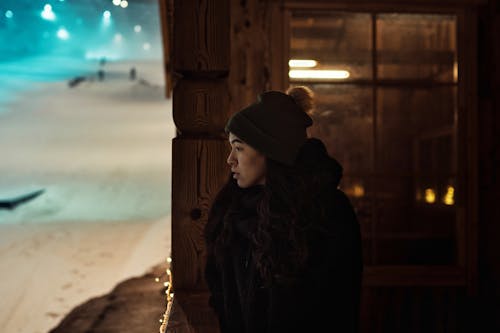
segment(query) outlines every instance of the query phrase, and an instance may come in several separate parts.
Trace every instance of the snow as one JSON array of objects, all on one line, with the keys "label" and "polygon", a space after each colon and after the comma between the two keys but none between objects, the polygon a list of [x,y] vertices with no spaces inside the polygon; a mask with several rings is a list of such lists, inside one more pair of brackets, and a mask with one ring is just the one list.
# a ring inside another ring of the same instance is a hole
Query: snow
[{"label": "snow", "polygon": [[[46,189],[43,194],[11,211],[0,209],[0,272],[2,276],[0,287],[0,326],[3,333],[28,332],[46,332],[53,327],[74,307],[88,299],[110,291],[113,286],[124,279],[142,274],[154,265],[166,259],[170,251],[171,141],[175,134],[170,100],[165,98],[163,71],[161,60],[109,62],[104,66],[105,78],[100,82],[96,74],[98,65],[82,64],[81,75],[87,79],[71,89],[68,84],[69,77],[48,83],[36,83],[13,90],[7,98],[0,98],[0,153],[0,200],[19,196],[40,189]],[[131,67],[137,68],[137,80],[130,80],[128,74]]]}]

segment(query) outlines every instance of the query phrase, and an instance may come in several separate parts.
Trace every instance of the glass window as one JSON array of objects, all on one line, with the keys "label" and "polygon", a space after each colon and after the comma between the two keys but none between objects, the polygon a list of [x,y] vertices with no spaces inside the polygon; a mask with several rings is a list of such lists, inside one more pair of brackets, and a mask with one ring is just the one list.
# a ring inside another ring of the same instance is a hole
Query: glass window
[{"label": "glass window", "polygon": [[[324,11],[293,13],[291,21],[291,59],[311,60],[310,67],[299,67],[305,64],[290,62],[290,85],[306,85],[314,91],[317,105],[312,115],[315,123],[309,134],[324,140],[330,154],[345,167],[341,188],[350,198],[357,212],[362,229],[365,265],[452,265],[457,263],[457,204],[455,200],[457,188],[457,82],[456,17],[447,15],[345,13]],[[294,69],[307,71],[301,78],[291,74]],[[348,72],[348,75],[332,75],[331,70]]]}]

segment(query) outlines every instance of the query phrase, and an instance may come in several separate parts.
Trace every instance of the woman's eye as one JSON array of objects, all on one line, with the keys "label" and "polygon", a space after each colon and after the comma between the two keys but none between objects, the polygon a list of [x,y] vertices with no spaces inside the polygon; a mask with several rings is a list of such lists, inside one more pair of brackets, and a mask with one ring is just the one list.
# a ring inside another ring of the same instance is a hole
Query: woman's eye
[{"label": "woman's eye", "polygon": [[241,151],[244,149],[241,147],[235,147],[236,151]]}]

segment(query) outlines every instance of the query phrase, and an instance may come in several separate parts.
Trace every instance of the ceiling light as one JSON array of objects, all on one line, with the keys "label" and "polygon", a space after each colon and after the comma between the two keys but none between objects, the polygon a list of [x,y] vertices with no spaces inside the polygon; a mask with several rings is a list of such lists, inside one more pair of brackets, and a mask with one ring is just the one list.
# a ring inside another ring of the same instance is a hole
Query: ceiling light
[{"label": "ceiling light", "polygon": [[313,60],[299,59],[292,59],[290,60],[289,61],[289,67],[293,67],[310,68],[317,66],[317,61]]},{"label": "ceiling light", "polygon": [[347,79],[350,75],[349,71],[341,70],[289,70],[289,78],[312,79]]}]

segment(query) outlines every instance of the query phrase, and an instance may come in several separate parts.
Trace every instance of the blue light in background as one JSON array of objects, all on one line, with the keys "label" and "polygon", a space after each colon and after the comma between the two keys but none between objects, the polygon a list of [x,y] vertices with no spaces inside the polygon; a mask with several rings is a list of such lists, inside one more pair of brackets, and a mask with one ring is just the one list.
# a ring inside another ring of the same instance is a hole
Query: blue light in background
[{"label": "blue light in background", "polygon": [[61,27],[57,32],[57,37],[60,39],[65,40],[69,39],[69,32],[63,27]]},{"label": "blue light in background", "polygon": [[46,20],[53,21],[54,21],[56,17],[53,11],[52,12],[52,7],[50,4],[46,4],[44,7],[44,9],[41,13],[41,17]]},{"label": "blue light in background", "polygon": [[[0,41],[0,65],[4,62],[17,61],[24,58],[54,55],[58,57],[66,56],[74,60],[80,59],[84,60],[99,54],[112,55],[114,59],[126,59],[161,58],[163,53],[158,9],[158,2],[154,0],[142,0],[138,2],[129,1],[127,9],[114,7],[128,4],[120,0],[65,1],[57,0],[34,1],[30,0],[0,0]],[[122,37],[115,37],[119,32]],[[62,26],[66,30],[59,30]]]}]

